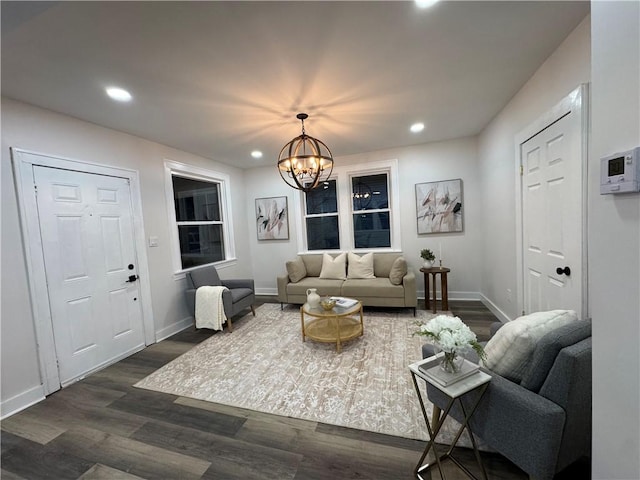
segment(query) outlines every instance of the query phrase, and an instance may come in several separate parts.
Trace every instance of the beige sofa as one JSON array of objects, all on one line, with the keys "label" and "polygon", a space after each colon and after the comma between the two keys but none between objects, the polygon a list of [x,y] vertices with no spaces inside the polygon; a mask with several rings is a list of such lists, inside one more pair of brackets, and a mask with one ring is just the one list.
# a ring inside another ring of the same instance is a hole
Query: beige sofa
[{"label": "beige sofa", "polygon": [[340,280],[336,279],[319,279],[322,266],[323,254],[303,254],[298,256],[303,262],[307,275],[296,282],[292,282],[288,274],[278,277],[277,281],[278,291],[278,299],[281,303],[302,304],[306,302],[306,290],[315,287],[321,296],[341,296],[353,298],[360,300],[364,306],[395,307],[403,307],[412,308],[415,316],[417,304],[417,296],[415,274],[408,269],[404,275],[399,277],[400,285],[394,285],[389,278],[394,263],[398,258],[403,256],[402,253],[381,253],[375,252],[373,261],[374,273],[376,278]]}]

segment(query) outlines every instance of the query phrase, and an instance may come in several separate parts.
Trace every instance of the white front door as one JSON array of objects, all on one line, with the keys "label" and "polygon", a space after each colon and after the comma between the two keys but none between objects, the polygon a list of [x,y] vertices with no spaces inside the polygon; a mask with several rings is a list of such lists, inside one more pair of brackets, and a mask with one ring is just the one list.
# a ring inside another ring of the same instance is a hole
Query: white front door
[{"label": "white front door", "polygon": [[143,348],[145,344],[137,275],[137,268],[130,192],[128,179],[33,165],[33,171],[37,192],[37,203],[42,245],[60,381],[65,386],[92,371]]},{"label": "white front door", "polygon": [[521,145],[522,179],[524,302],[524,313],[557,309],[574,309],[581,318],[583,312],[583,238],[582,155],[578,148],[581,143],[571,136],[576,135],[573,117],[578,114],[572,111]]}]

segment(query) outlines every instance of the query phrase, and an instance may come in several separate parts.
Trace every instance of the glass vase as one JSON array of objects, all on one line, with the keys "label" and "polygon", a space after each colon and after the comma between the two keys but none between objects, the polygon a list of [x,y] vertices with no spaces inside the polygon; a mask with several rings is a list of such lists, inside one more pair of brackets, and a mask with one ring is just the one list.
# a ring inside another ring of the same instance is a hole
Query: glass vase
[{"label": "glass vase", "polygon": [[440,366],[443,371],[447,373],[454,374],[459,372],[464,362],[464,357],[456,352],[447,352],[445,351],[441,361]]}]

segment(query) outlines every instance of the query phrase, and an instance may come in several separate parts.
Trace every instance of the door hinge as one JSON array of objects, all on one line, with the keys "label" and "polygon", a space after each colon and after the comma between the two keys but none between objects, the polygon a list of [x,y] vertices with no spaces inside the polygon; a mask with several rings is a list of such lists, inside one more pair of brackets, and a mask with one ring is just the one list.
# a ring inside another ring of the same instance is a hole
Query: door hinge
[{"label": "door hinge", "polygon": [[523,176],[523,166],[521,163],[520,168],[520,175]]},{"label": "door hinge", "polygon": [[34,183],[34,190],[36,197],[38,193],[38,188],[37,184]]}]

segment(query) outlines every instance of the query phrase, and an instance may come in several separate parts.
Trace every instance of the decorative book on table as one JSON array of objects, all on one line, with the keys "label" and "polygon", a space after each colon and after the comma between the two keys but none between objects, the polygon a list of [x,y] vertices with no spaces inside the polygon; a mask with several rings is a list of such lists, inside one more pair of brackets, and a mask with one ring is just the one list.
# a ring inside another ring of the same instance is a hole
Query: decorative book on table
[{"label": "decorative book on table", "polygon": [[445,372],[441,367],[439,362],[435,365],[430,362],[418,368],[430,379],[445,387],[470,376],[479,371],[480,366],[465,359],[458,373],[453,373]]},{"label": "decorative book on table", "polygon": [[332,297],[330,298],[336,301],[336,305],[343,308],[348,308],[358,303],[358,300],[344,297]]}]

